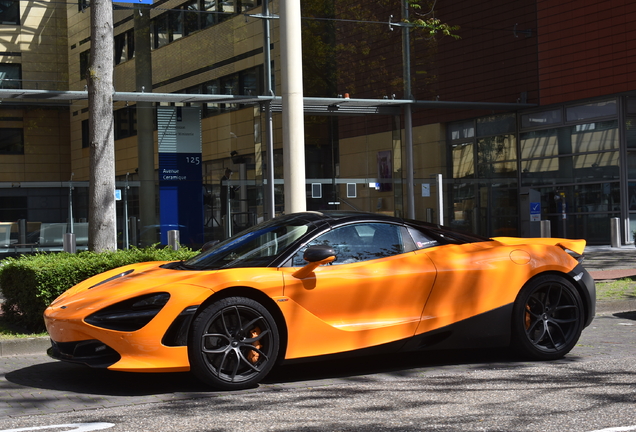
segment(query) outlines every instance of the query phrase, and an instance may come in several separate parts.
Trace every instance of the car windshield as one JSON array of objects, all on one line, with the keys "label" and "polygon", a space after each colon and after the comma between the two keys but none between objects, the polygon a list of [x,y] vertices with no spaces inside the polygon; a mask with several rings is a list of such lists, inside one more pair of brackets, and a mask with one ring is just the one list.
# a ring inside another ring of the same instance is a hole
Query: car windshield
[{"label": "car windshield", "polygon": [[236,267],[266,267],[281,253],[308,231],[312,224],[304,218],[278,218],[255,226],[232,237],[216,245],[212,248],[186,261],[182,264],[186,269],[203,270],[218,269]]}]

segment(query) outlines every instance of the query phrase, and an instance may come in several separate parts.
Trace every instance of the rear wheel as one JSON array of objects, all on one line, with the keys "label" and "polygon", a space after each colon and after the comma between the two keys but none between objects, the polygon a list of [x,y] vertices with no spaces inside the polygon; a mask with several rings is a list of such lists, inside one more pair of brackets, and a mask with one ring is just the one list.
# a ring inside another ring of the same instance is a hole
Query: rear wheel
[{"label": "rear wheel", "polygon": [[513,338],[512,343],[518,352],[525,357],[542,360],[549,360],[561,358],[571,350],[577,342],[584,326],[584,314],[582,301],[575,287],[566,278],[555,275],[545,275],[535,279],[522,289],[515,303],[513,311],[512,334]]},{"label": "rear wheel", "polygon": [[279,336],[275,321],[267,309],[259,303],[251,299],[242,297],[230,297],[218,301],[209,306],[199,314],[193,323],[192,334],[189,345],[189,357],[192,371],[199,379],[218,389],[233,390],[253,387],[266,376],[275,363],[279,347]]}]

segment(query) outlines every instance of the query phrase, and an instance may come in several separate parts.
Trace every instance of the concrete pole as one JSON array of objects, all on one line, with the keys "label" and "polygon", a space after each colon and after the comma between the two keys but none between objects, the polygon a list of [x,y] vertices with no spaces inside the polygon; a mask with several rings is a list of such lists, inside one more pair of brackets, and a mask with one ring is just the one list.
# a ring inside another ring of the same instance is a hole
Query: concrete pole
[{"label": "concrete pole", "polygon": [[[271,105],[269,101],[264,104],[265,121],[266,131],[265,137],[266,149],[266,157],[265,161],[266,167],[265,171],[264,204],[264,220],[274,219],[275,215],[275,200],[274,177],[274,154],[273,119]],[[264,73],[265,95],[270,96],[274,95],[271,76],[271,57],[270,46],[271,42],[270,27],[270,21],[269,0],[263,2],[262,10],[265,17],[263,20],[263,31]]]},{"label": "concrete pole", "polygon": [[[152,102],[137,102],[136,106],[137,112],[138,171],[139,187],[139,216],[142,227],[155,225],[157,220],[156,203],[155,170],[154,159],[155,155],[154,138],[154,129],[155,111]],[[152,93],[152,78],[151,73],[152,69],[150,37],[150,7],[141,4],[134,7],[135,70],[136,92]],[[142,230],[140,242],[142,247],[149,246],[159,241],[153,229]]]},{"label": "concrete pole", "polygon": [[437,182],[437,187],[438,209],[438,225],[444,225],[444,206],[443,183],[443,174],[436,174]]},{"label": "concrete pole", "polygon": [[281,64],[282,74],[282,109],[284,178],[285,214],[306,211],[306,191],[304,135],[303,85],[302,64],[300,0],[281,0],[280,11]]},{"label": "concrete pole", "polygon": [[[405,125],[405,153],[406,175],[406,204],[407,209],[406,213],[406,217],[410,219],[415,219],[415,201],[414,178],[414,153],[413,149],[412,116],[411,105],[404,105]],[[410,27],[402,26],[403,58],[404,99],[413,99],[411,84],[411,75],[410,70],[411,66],[410,53]],[[402,0],[402,13],[403,19],[408,21],[409,17],[409,4],[407,0]]]}]

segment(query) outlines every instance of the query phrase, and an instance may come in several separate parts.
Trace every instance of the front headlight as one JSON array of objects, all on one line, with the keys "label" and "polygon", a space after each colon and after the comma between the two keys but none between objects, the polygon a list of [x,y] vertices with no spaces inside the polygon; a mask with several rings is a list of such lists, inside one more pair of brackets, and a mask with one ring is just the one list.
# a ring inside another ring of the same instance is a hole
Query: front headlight
[{"label": "front headlight", "polygon": [[144,295],[130,299],[114,304],[92,314],[85,318],[85,322],[94,326],[112,330],[129,332],[139,330],[147,324],[156,316],[169,300],[170,294],[164,292]]}]

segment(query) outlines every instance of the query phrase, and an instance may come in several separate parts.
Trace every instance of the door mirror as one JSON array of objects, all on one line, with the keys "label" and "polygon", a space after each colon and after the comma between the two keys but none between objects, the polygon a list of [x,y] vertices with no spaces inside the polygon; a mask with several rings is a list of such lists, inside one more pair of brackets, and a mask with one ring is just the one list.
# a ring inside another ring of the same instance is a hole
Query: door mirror
[{"label": "door mirror", "polygon": [[310,263],[318,262],[326,259],[330,257],[335,257],[336,253],[332,247],[324,245],[315,245],[310,247],[304,252],[303,259]]},{"label": "door mirror", "polygon": [[304,253],[303,257],[307,263],[305,266],[292,274],[295,278],[303,279],[312,275],[314,270],[319,266],[330,263],[336,259],[336,255],[334,249],[331,247],[323,245],[316,245],[308,248]]}]

